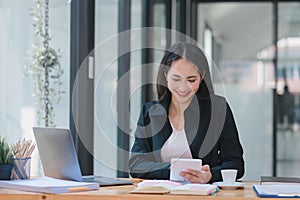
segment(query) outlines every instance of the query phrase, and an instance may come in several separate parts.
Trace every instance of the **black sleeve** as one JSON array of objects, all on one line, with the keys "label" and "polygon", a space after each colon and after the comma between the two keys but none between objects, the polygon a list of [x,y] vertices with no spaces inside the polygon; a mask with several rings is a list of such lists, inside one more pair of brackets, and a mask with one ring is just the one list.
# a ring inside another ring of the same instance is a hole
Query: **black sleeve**
[{"label": "black sleeve", "polygon": [[220,165],[215,167],[211,168],[212,176],[211,182],[220,181],[222,180],[221,173],[221,169],[237,169],[238,171],[237,175],[237,179],[241,178],[244,174],[244,168],[243,149],[239,140],[238,130],[237,129],[232,112],[227,102],[226,116],[224,126],[220,137],[219,146],[219,161]]},{"label": "black sleeve", "polygon": [[135,140],[131,152],[128,165],[129,165],[129,170],[132,177],[143,178],[156,179],[154,178],[161,179],[169,179],[170,170],[169,172],[170,163],[164,163],[160,162],[155,159],[154,153],[160,153],[158,152],[153,152],[152,145],[152,136],[150,124],[149,113],[148,114],[149,108],[148,110],[149,105],[144,105],[143,110],[141,111],[139,119],[137,124],[137,128],[135,132]]}]

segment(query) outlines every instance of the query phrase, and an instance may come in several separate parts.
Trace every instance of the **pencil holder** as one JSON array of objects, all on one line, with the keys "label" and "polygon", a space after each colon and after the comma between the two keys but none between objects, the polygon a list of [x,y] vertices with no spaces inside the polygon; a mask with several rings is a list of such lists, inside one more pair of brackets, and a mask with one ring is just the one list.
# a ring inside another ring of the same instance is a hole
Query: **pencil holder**
[{"label": "pencil holder", "polygon": [[29,179],[30,177],[31,157],[27,158],[13,158],[13,166],[11,178],[12,180],[25,179]]}]

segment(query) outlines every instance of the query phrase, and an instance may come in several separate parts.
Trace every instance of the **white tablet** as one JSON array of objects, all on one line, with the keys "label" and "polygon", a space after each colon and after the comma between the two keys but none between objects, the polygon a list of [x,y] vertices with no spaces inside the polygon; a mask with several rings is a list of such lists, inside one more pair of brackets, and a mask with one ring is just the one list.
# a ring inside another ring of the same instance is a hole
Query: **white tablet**
[{"label": "white tablet", "polygon": [[200,159],[195,159],[177,158],[172,158],[171,161],[170,176],[170,180],[175,181],[185,181],[185,179],[181,176],[178,174],[182,171],[187,171],[187,169],[192,169],[200,171],[201,169],[202,164],[202,160]]}]

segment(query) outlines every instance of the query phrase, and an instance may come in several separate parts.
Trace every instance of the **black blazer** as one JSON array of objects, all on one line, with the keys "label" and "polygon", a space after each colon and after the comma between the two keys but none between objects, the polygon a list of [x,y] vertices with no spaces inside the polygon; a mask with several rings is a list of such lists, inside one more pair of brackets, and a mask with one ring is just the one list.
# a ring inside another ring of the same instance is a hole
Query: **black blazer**
[{"label": "black blazer", "polygon": [[[212,176],[211,182],[222,181],[220,169],[238,169],[237,178],[241,178],[244,173],[244,169],[243,150],[239,140],[238,132],[235,124],[232,112],[224,97],[217,96],[212,94],[211,98],[202,98],[195,96],[190,105],[185,111],[184,115],[185,119],[185,130],[187,139],[193,158],[201,158],[203,165],[206,164],[210,165]],[[168,116],[168,110],[171,99],[166,99],[161,102],[155,101],[149,102],[144,105],[139,118],[135,135],[135,140],[131,152],[129,163],[129,169],[132,177],[152,179],[169,179],[170,171],[170,163],[162,163],[160,153],[161,148],[172,133],[172,128]]]}]

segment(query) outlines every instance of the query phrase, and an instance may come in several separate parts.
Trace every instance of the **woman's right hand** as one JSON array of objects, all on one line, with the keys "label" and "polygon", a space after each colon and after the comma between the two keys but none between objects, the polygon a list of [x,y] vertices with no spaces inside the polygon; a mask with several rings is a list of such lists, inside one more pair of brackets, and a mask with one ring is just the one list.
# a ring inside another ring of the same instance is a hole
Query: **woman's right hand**
[{"label": "woman's right hand", "polygon": [[204,184],[208,183],[211,179],[212,178],[212,174],[211,174],[209,165],[204,165],[200,168],[202,169],[199,171],[191,169],[189,169],[186,171],[184,171],[180,172],[180,175],[185,179],[193,183],[197,183]]}]

